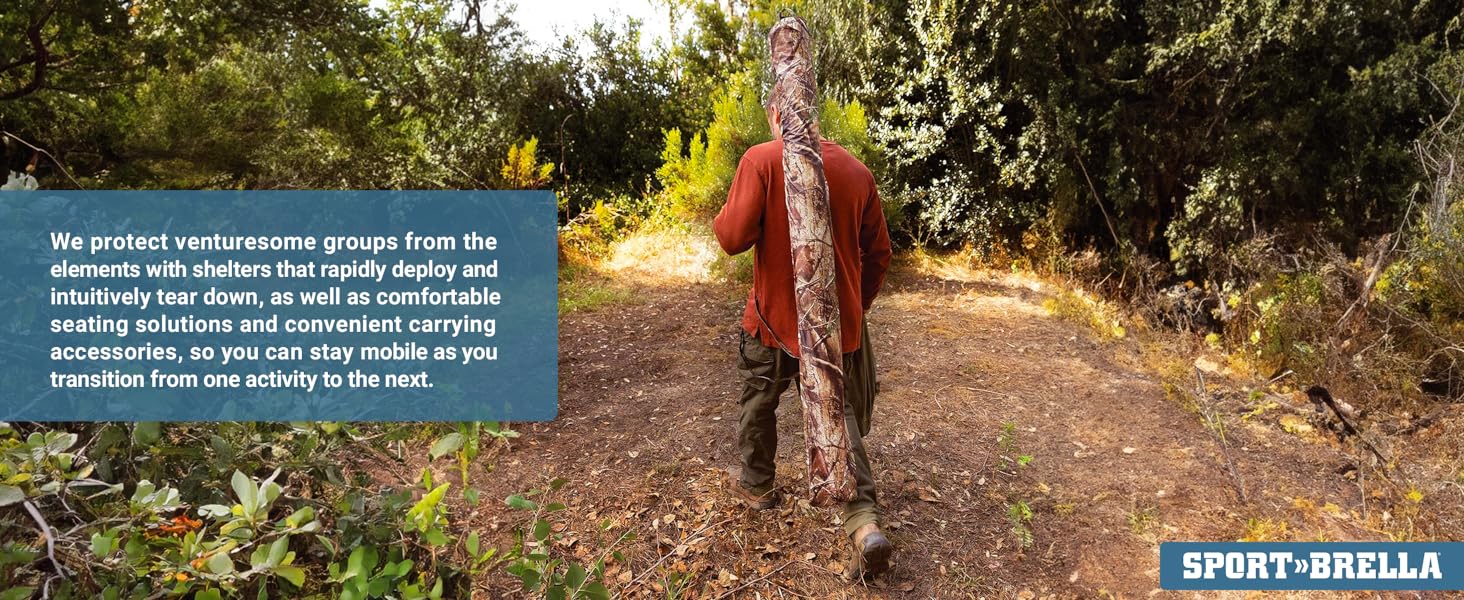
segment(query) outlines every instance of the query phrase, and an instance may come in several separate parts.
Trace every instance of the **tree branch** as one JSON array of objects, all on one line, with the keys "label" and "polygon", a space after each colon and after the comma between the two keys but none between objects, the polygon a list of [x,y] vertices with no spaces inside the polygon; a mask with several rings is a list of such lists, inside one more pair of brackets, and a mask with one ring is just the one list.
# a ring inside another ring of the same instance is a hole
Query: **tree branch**
[{"label": "tree branch", "polygon": [[32,53],[16,62],[6,66],[4,70],[9,70],[27,64],[34,65],[30,81],[16,90],[0,94],[0,100],[11,100],[19,98],[39,90],[44,84],[50,62],[51,56],[42,35],[43,28],[55,11],[57,4],[53,3],[42,10],[41,14],[35,19],[27,29],[25,34],[32,47]]},{"label": "tree branch", "polygon": [[42,148],[30,143],[19,137],[7,131],[0,130],[0,136],[8,137],[38,153],[47,156],[70,181],[79,189],[86,189],[70,172],[61,161],[48,151]]}]

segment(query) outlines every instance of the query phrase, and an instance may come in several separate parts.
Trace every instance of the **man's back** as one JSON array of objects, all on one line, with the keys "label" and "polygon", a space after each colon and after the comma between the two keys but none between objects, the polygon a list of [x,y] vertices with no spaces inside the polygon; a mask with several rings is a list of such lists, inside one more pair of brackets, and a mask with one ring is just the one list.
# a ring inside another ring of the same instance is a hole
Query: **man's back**
[{"label": "man's back", "polygon": [[[799,355],[791,254],[782,165],[782,141],[776,140],[751,147],[741,160],[726,204],[713,223],[718,240],[729,254],[736,254],[756,246],[754,282],[744,314],[743,328],[750,333],[755,333],[765,346],[784,347],[795,357]],[[821,143],[824,168],[829,187],[832,235],[835,251],[842,351],[848,353],[858,348],[863,314],[879,291],[891,255],[890,242],[874,179],[869,169],[839,145],[826,140]]]}]

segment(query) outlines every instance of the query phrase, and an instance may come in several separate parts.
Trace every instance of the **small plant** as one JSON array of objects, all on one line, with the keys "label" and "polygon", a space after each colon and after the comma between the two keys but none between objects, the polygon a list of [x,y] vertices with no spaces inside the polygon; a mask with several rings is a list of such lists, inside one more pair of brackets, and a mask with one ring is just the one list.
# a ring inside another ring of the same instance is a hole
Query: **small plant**
[{"label": "small plant", "polygon": [[455,455],[458,465],[461,482],[466,486],[469,482],[468,468],[472,461],[478,457],[480,450],[480,438],[484,423],[480,422],[465,422],[456,424],[456,430],[437,439],[429,449],[429,458],[434,461],[449,454]]},{"label": "small plant", "polygon": [[480,576],[498,564],[499,560],[495,560],[498,556],[498,549],[491,546],[484,548],[481,543],[480,538],[477,532],[471,532],[464,542],[464,549],[470,560],[467,565],[468,572],[475,577]]},{"label": "small plant", "polygon": [[433,586],[424,590],[425,584],[421,576],[412,579],[414,561],[400,557],[400,550],[394,550],[383,563],[374,547],[360,546],[353,550],[344,564],[331,563],[328,569],[331,582],[340,583],[340,600],[364,600],[372,598],[396,597],[405,600],[436,600],[443,597],[443,581],[438,577]]},{"label": "small plant", "polygon": [[1245,528],[1240,540],[1244,542],[1261,542],[1284,541],[1290,538],[1289,528],[1286,522],[1265,518],[1249,518],[1245,524]]},{"label": "small plant", "polygon": [[1000,455],[1000,465],[999,470],[1011,474],[1026,466],[1034,459],[1033,455],[1022,453],[1019,445],[1016,424],[1012,422],[1003,422],[998,437],[998,443]]},{"label": "small plant", "polygon": [[463,485],[463,497],[470,505],[476,506],[479,500],[478,490],[469,487],[469,466],[480,456],[480,438],[485,434],[507,445],[509,439],[518,437],[519,433],[495,421],[458,423],[455,430],[437,439],[429,450],[429,458],[434,461],[450,454],[455,456],[460,480]]},{"label": "small plant", "polygon": [[662,568],[663,575],[660,580],[660,584],[664,589],[667,600],[680,600],[688,588],[692,578],[690,574],[683,571],[671,570]]},{"label": "small plant", "polygon": [[1157,506],[1151,505],[1141,507],[1136,506],[1129,511],[1127,515],[1127,519],[1130,530],[1137,536],[1146,537],[1158,524]]},{"label": "small plant", "polygon": [[[554,542],[562,538],[562,534],[555,532],[549,516],[566,509],[562,503],[549,501],[550,497],[567,483],[563,478],[555,478],[543,489],[536,489],[506,497],[505,502],[510,508],[530,513],[528,530],[520,529],[516,531],[516,546],[505,559],[507,563],[506,571],[520,580],[525,591],[540,597],[573,600],[608,600],[611,594],[603,581],[605,563],[610,559],[621,561],[625,560],[616,547],[635,538],[631,530],[621,534],[611,542],[596,560],[586,566],[553,554]],[[612,522],[607,518],[599,524],[600,531],[608,531]]]},{"label": "small plant", "polygon": [[442,501],[451,484],[447,482],[435,486],[429,469],[423,469],[420,485],[427,492],[406,512],[405,519],[408,528],[419,533],[428,544],[435,547],[445,545],[450,541],[445,532],[447,524]]},{"label": "small plant", "polygon": [[500,182],[504,189],[530,190],[539,189],[548,184],[555,165],[551,162],[540,163],[537,154],[538,138],[532,137],[521,144],[510,146],[506,158],[500,166],[499,174]]},{"label": "small plant", "polygon": [[1052,315],[1074,322],[1087,325],[1104,340],[1123,339],[1127,334],[1123,316],[1116,308],[1086,292],[1078,290],[1064,290],[1055,296],[1044,300],[1043,307]]},{"label": "small plant", "polygon": [[1030,526],[1034,515],[1032,508],[1025,500],[1019,499],[1007,504],[1007,517],[1013,534],[1021,548],[1030,548],[1034,542],[1034,537]]}]

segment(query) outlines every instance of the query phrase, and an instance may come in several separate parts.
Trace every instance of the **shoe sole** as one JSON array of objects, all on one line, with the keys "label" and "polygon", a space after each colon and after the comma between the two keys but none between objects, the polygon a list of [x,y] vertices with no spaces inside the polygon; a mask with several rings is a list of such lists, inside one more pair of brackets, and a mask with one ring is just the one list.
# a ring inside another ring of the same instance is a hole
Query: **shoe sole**
[{"label": "shoe sole", "polygon": [[761,511],[769,510],[777,507],[780,503],[777,498],[754,500],[740,495],[736,495],[737,499],[748,508],[752,510]]},{"label": "shoe sole", "polygon": [[861,552],[861,562],[860,577],[873,577],[887,572],[890,565],[889,561],[893,553],[893,545],[887,540],[882,539],[864,546]]},{"label": "shoe sole", "polygon": [[729,484],[728,491],[732,497],[750,509],[758,511],[768,510],[777,507],[781,502],[781,494],[775,489],[765,494],[758,496],[751,495],[750,491],[739,487],[737,482],[734,480]]}]

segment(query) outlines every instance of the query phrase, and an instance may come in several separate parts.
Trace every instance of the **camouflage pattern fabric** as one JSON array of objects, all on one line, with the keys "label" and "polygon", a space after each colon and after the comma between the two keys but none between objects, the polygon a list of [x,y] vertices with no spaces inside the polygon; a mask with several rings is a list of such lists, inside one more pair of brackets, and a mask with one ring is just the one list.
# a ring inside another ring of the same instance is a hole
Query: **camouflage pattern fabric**
[{"label": "camouflage pattern fabric", "polygon": [[854,499],[857,485],[850,459],[850,443],[845,421],[844,382],[839,310],[835,289],[835,251],[833,246],[828,188],[820,148],[821,138],[816,113],[816,94],[810,35],[805,22],[796,16],[780,19],[768,33],[774,81],[771,99],[779,111],[783,145],[783,164],[798,321],[800,395],[808,456],[810,503],[816,506],[834,506]]}]

